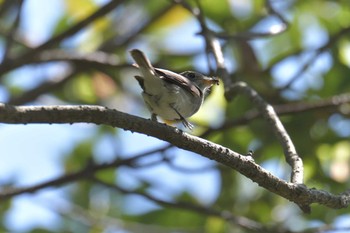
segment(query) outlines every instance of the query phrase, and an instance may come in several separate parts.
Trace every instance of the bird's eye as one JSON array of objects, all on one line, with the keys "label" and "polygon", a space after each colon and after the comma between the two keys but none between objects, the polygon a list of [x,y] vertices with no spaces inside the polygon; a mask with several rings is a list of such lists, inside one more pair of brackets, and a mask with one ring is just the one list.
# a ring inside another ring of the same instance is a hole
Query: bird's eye
[{"label": "bird's eye", "polygon": [[195,73],[191,72],[190,71],[187,75],[188,78],[193,79],[195,78]]}]

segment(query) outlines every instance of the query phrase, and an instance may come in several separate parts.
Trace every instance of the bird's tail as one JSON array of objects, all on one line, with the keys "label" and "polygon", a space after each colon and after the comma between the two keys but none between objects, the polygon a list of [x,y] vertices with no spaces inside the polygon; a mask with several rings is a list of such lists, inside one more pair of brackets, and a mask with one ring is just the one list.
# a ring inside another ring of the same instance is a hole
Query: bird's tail
[{"label": "bird's tail", "polygon": [[149,60],[143,52],[137,49],[134,49],[130,51],[130,53],[133,58],[137,64],[140,69],[144,69],[150,71],[154,76],[155,72],[154,68]]}]

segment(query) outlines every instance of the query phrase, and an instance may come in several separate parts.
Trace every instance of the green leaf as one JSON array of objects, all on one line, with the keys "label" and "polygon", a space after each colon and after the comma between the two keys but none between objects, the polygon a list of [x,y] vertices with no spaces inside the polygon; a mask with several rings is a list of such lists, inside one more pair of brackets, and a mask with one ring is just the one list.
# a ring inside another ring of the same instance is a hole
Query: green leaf
[{"label": "green leaf", "polygon": [[93,104],[96,103],[97,99],[93,86],[93,84],[91,76],[86,74],[80,74],[75,77],[68,85],[67,89],[65,90],[65,94],[66,98],[83,103]]},{"label": "green leaf", "polygon": [[74,172],[78,170],[80,170],[87,165],[92,158],[92,150],[94,143],[91,139],[90,139],[83,141],[76,145],[72,152],[65,158],[65,170],[68,172]]}]

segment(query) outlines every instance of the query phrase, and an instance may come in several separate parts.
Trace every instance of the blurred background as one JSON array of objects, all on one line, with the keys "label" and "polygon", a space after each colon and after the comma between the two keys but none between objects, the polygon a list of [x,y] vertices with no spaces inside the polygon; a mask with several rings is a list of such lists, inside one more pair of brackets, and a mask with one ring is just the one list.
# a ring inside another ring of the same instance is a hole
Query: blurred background
[{"label": "blurred background", "polygon": [[[69,181],[58,187],[50,186],[31,194],[23,194],[0,201],[0,232],[230,232],[295,232],[350,232],[349,209],[335,210],[313,204],[311,214],[306,215],[294,204],[264,189],[233,170],[195,154],[172,147],[165,142],[147,136],[108,127],[82,123],[70,125],[0,125],[0,193],[11,187],[29,187],[83,170],[88,164],[107,164],[132,158],[132,162],[99,170],[94,180],[87,177]],[[139,48],[145,52],[156,66],[175,71],[194,70],[215,76],[215,63],[206,55],[206,47],[198,20],[180,4],[169,0],[110,0],[0,0],[0,102],[16,105],[76,105],[84,104],[101,105],[146,118],[151,118],[141,98],[141,90],[133,76],[138,72],[131,67],[132,61],[128,51],[133,48]],[[217,1],[199,0],[208,27],[218,35],[224,53],[225,63],[233,79],[245,81],[259,92],[266,101],[275,106],[305,165],[305,185],[336,193],[344,192],[349,186],[350,160],[350,69],[350,6],[347,0],[311,0],[307,1],[279,0],[221,0]],[[202,109],[190,120],[196,126],[192,133],[244,154],[253,149],[255,161],[278,177],[289,180],[290,168],[286,164],[281,147],[266,122],[256,114],[254,107],[246,97],[238,96],[231,102],[225,101],[222,84],[213,88]],[[196,8],[196,1],[189,1],[185,4]],[[228,220],[221,214],[223,210],[232,217]]]}]

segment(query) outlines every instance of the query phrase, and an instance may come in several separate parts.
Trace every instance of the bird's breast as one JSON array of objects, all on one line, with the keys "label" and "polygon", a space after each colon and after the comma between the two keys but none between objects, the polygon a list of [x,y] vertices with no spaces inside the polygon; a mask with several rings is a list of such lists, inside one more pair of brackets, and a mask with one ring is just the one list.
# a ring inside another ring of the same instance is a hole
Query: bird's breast
[{"label": "bird's breast", "polygon": [[185,90],[174,84],[165,83],[157,92],[153,94],[147,93],[147,87],[143,95],[145,101],[149,107],[151,111],[164,119],[171,120],[176,120],[182,118],[178,115],[181,114],[182,117],[186,118],[191,116],[198,111],[202,103],[202,97],[192,95],[192,94]]}]

